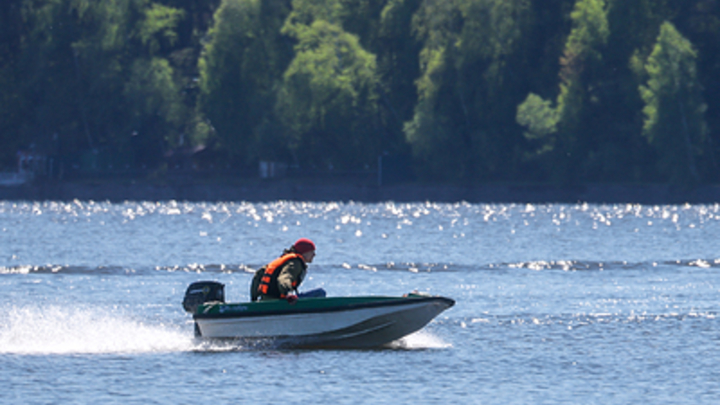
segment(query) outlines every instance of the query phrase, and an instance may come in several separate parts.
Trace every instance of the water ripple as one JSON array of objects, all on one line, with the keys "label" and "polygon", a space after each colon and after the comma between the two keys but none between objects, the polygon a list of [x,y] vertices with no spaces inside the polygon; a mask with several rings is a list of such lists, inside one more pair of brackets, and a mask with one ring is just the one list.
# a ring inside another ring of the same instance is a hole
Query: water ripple
[{"label": "water ripple", "polygon": [[[318,274],[331,273],[340,268],[346,270],[356,270],[366,272],[393,271],[415,273],[466,273],[521,270],[574,272],[579,271],[624,271],[628,270],[647,271],[658,271],[664,268],[696,268],[711,269],[720,268],[720,259],[677,260],[642,262],[614,261],[601,262],[577,260],[537,261],[502,263],[494,263],[482,265],[466,265],[450,263],[432,263],[392,262],[372,264],[360,263],[326,264],[312,265],[312,272]],[[60,274],[131,275],[135,274],[142,275],[158,272],[173,273],[178,272],[204,274],[216,274],[253,273],[264,264],[213,264],[191,263],[186,265],[164,266],[143,266],[135,268],[120,266],[96,266],[98,267],[48,264],[38,266],[24,265],[0,267],[0,274]]]}]

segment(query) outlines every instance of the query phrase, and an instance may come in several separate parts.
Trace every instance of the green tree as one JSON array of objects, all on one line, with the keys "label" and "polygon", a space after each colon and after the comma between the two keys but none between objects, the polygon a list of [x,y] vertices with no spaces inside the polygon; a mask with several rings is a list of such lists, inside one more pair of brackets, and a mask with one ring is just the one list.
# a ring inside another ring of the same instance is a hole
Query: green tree
[{"label": "green tree", "polygon": [[[149,129],[158,124],[157,132],[178,130],[182,127],[186,112],[181,99],[181,93],[173,77],[173,71],[167,59],[156,57],[151,59],[140,58],[135,60],[131,68],[131,74],[124,86],[123,92],[131,108],[131,112],[137,124]],[[180,138],[166,136],[165,140],[170,147],[178,146]]]},{"label": "green tree", "polygon": [[180,20],[184,18],[184,12],[182,10],[156,3],[150,3],[143,9],[143,15],[136,24],[136,35],[141,42],[147,49],[149,54],[155,54],[165,45],[171,48],[178,40],[177,26]]},{"label": "green tree", "polygon": [[18,134],[23,140],[23,147],[34,145],[45,149],[50,143],[52,133],[57,133],[66,150],[75,150],[78,144],[83,143],[85,147],[89,147],[87,125],[87,110],[82,120],[81,107],[87,103],[81,103],[78,94],[80,86],[76,68],[77,54],[72,45],[80,36],[85,22],[77,11],[78,4],[70,1],[55,0],[42,3],[23,2],[23,21],[27,28],[19,68],[21,73],[18,78],[21,83],[23,96],[29,99],[25,109],[26,119]]},{"label": "green tree", "polygon": [[320,19],[299,33],[295,57],[285,73],[278,101],[278,113],[292,133],[290,145],[298,153],[297,158],[306,164],[317,167],[331,167],[343,169],[356,169],[375,160],[378,152],[377,128],[373,125],[376,97],[375,58],[360,47],[356,37],[345,32],[337,26]]},{"label": "green tree", "polygon": [[282,133],[273,116],[277,87],[288,62],[292,47],[279,31],[289,13],[289,2],[282,0],[224,0],[215,14],[215,22],[208,34],[209,39],[199,62],[200,76],[200,107],[203,114],[210,120],[220,142],[219,146],[228,152],[232,158],[242,165],[250,164],[260,158],[273,158],[284,149],[280,141]]},{"label": "green tree", "polygon": [[585,179],[592,181],[607,181],[620,182],[654,180],[652,165],[654,153],[642,136],[642,109],[644,104],[636,89],[642,82],[645,74],[643,65],[652,47],[660,25],[669,13],[664,0],[639,0],[630,2],[619,0],[609,0],[607,14],[609,33],[606,46],[602,49],[603,63],[594,80],[593,95],[596,102],[592,117],[588,117],[591,129],[588,133],[591,137],[591,147],[584,164]]},{"label": "green tree", "polygon": [[703,154],[697,161],[699,176],[706,181],[717,182],[720,178],[720,79],[720,15],[720,0],[695,0],[691,1],[673,0],[665,0],[673,5],[673,14],[666,18],[693,44],[693,48],[697,53],[696,63],[698,80],[703,86],[703,97],[708,106],[704,117],[707,123],[708,142]]},{"label": "green tree", "polygon": [[[122,95],[127,106],[128,122],[129,128],[122,131],[131,133],[132,146],[137,160],[146,165],[154,165],[165,150],[199,142],[193,135],[192,110],[183,99],[182,81],[167,57],[177,47],[178,39],[177,27],[185,17],[185,11],[153,2],[139,2],[136,9],[131,9],[128,23],[131,28],[130,34],[133,41],[127,51],[132,52],[132,58],[123,62],[122,83]],[[127,142],[126,136],[120,136],[122,144]]]},{"label": "green tree", "polygon": [[[145,0],[124,1],[51,0],[44,2],[25,1],[24,14],[29,28],[21,61],[23,90],[31,101],[27,114],[28,119],[21,132],[26,144],[35,144],[38,148],[55,149],[58,154],[71,155],[93,150],[116,156],[120,155],[133,156],[117,162],[126,165],[136,162],[147,167],[157,165],[162,158],[163,150],[176,144],[182,135],[185,114],[177,111],[182,105],[182,98],[172,69],[161,54],[172,51],[176,37],[173,30],[184,14],[180,11]],[[158,101],[173,104],[147,108]]]},{"label": "green tree", "polygon": [[279,116],[290,131],[291,138],[289,142],[298,162],[319,168],[360,169],[375,163],[379,151],[379,132],[376,119],[377,103],[376,89],[378,85],[375,56],[363,49],[357,37],[344,31],[342,27],[331,21],[339,21],[340,2],[324,2],[309,0],[298,0],[293,2],[293,11],[288,17],[283,31],[296,39],[295,56],[285,72],[279,92],[277,108]]},{"label": "green tree", "polygon": [[413,17],[420,6],[422,0],[389,0],[381,11],[374,43],[370,43],[370,50],[377,55],[377,60],[379,111],[382,127],[388,132],[383,145],[384,150],[394,153],[407,153],[408,149],[404,131],[404,123],[412,119],[413,113],[417,100],[417,92],[415,83],[420,74],[419,54],[422,48],[422,44],[413,33]]},{"label": "green tree", "polygon": [[515,139],[511,130],[515,119],[513,109],[507,107],[518,103],[518,87],[523,83],[515,79],[516,71],[522,62],[520,41],[527,32],[523,30],[530,16],[530,2],[522,0],[505,1],[487,0],[458,0],[445,2],[425,1],[415,17],[415,29],[425,45],[420,54],[422,74],[417,82],[419,97],[414,116],[405,126],[407,138],[427,177],[441,179],[445,178],[464,179],[468,181],[502,178],[504,172],[512,165]]},{"label": "green tree", "polygon": [[640,91],[645,104],[643,111],[645,115],[644,134],[649,142],[658,153],[658,170],[671,182],[680,184],[697,183],[700,179],[697,167],[697,160],[706,145],[706,126],[704,115],[707,107],[702,98],[702,89],[698,80],[696,62],[697,54],[690,42],[677,31],[673,24],[667,22],[662,24],[655,46],[645,66],[649,78],[646,86],[641,86]]},{"label": "green tree", "polygon": [[356,35],[362,48],[376,56],[378,83],[376,91],[378,99],[377,110],[378,129],[381,134],[381,148],[384,153],[407,155],[409,151],[403,131],[403,123],[411,118],[417,98],[415,81],[419,76],[419,55],[422,45],[413,33],[412,22],[413,16],[418,9],[422,0],[343,0],[338,15],[339,24],[347,32]]},{"label": "green tree", "polygon": [[518,107],[517,122],[529,129],[525,136],[529,139],[541,139],[538,155],[549,157],[546,164],[554,180],[560,182],[577,181],[582,172],[582,163],[588,156],[592,147],[592,139],[589,135],[593,131],[591,125],[594,105],[597,99],[593,91],[597,83],[597,73],[601,66],[602,55],[599,50],[605,45],[609,33],[606,8],[604,0],[577,0],[571,15],[573,25],[560,61],[560,88],[555,107],[546,102],[541,102],[539,96],[532,94]]}]

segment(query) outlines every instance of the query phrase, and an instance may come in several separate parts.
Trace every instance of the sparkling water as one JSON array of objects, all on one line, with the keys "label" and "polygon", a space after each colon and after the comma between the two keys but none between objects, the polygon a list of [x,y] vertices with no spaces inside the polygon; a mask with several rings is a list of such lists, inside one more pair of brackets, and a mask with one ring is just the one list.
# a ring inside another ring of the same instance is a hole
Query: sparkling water
[{"label": "sparkling water", "polygon": [[[280,402],[316,403],[627,404],[714,404],[720,402],[720,324],[717,319],[720,306],[720,205],[665,206],[390,203],[376,204],[291,202],[255,203],[132,202],[117,204],[85,201],[63,202],[4,202],[0,203],[0,402],[11,404],[124,404],[263,403]],[[453,298],[458,302],[421,331],[380,350],[279,350],[195,341],[191,316],[182,311],[181,302],[186,286],[197,279],[224,282],[227,301],[247,301],[252,271],[273,259],[301,236],[315,240],[318,254],[301,289],[323,288],[332,296],[369,295],[400,295],[414,290]]]}]

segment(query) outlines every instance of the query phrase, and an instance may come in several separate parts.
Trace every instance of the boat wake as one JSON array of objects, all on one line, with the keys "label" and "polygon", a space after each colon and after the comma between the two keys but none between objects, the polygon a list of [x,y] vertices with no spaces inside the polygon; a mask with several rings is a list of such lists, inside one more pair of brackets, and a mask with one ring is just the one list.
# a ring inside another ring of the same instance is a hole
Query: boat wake
[{"label": "boat wake", "polygon": [[128,316],[116,314],[104,309],[83,309],[52,306],[48,307],[11,307],[8,312],[0,315],[0,354],[44,355],[49,354],[109,354],[173,352],[194,350],[195,344],[192,335],[177,325],[147,325]]},{"label": "boat wake", "polygon": [[420,330],[397,341],[390,343],[389,348],[394,349],[414,350],[433,349],[443,349],[452,347],[452,344],[446,342],[434,335],[424,330]]}]

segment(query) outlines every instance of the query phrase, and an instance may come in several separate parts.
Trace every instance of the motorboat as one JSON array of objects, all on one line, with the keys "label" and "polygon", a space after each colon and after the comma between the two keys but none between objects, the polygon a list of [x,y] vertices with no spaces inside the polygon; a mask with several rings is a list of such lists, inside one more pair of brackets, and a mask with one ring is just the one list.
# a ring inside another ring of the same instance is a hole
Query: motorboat
[{"label": "motorboat", "polygon": [[187,291],[183,305],[187,311],[193,314],[196,336],[205,339],[234,339],[269,342],[275,345],[297,347],[360,348],[380,347],[400,339],[421,329],[442,312],[455,304],[454,299],[417,293],[410,293],[399,297],[387,296],[364,296],[299,298],[293,303],[283,300],[270,300],[254,302],[224,303],[224,292],[222,283],[204,281],[191,284]]}]

